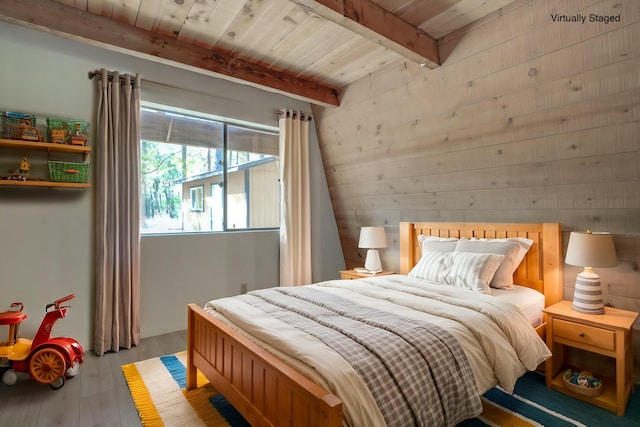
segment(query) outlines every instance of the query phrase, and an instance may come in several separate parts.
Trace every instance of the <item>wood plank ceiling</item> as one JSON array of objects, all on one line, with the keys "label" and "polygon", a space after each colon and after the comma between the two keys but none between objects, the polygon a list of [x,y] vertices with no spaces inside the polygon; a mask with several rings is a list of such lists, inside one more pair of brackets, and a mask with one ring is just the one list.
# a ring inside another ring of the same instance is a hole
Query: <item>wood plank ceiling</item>
[{"label": "wood plank ceiling", "polygon": [[146,58],[157,59],[204,73],[242,82],[325,106],[338,106],[340,89],[386,65],[409,60],[433,69],[440,64],[437,41],[459,29],[497,13],[512,0],[164,0],[3,0],[0,4],[0,19]]}]

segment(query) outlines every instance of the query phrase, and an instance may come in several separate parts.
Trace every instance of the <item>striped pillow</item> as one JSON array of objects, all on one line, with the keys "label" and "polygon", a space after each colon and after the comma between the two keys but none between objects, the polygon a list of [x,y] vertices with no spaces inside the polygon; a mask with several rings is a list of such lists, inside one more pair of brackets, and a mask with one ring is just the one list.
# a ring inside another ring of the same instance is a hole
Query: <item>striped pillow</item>
[{"label": "striped pillow", "polygon": [[452,256],[453,252],[426,252],[423,255],[415,266],[408,274],[409,277],[417,278],[427,280],[434,282],[443,283],[445,275],[452,264],[453,258]]},{"label": "striped pillow", "polygon": [[490,294],[490,283],[493,277],[503,260],[505,255],[461,252],[450,253],[453,259],[452,265],[445,273],[443,278],[445,283],[457,287],[466,288],[483,293]]}]

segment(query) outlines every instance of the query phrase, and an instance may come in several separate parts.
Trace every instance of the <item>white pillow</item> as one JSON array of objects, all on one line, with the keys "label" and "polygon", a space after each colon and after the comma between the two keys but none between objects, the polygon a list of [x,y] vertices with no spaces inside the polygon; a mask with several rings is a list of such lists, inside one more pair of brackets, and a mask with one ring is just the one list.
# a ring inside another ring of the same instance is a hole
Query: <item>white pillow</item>
[{"label": "white pillow", "polygon": [[493,239],[479,239],[484,240],[502,242],[514,242],[518,244],[520,248],[517,256],[514,261],[514,265],[513,274],[521,263],[534,241],[530,239],[522,237],[511,237],[513,238]]},{"label": "white pillow", "polygon": [[457,287],[466,288],[483,293],[489,294],[491,289],[489,284],[503,261],[505,255],[461,252],[455,252],[451,254],[453,258],[453,263],[446,273],[444,279],[447,284]]},{"label": "white pillow", "polygon": [[453,261],[452,252],[425,252],[419,261],[408,274],[409,277],[417,278],[431,281],[441,283],[444,281],[444,276],[452,264]]},{"label": "white pillow", "polygon": [[456,246],[455,252],[464,252],[503,255],[504,259],[490,282],[490,286],[499,289],[513,289],[513,274],[517,266],[516,259],[520,250],[520,245],[512,241],[496,241],[495,239],[483,240],[470,240],[466,239],[460,239]]},{"label": "white pillow", "polygon": [[420,243],[422,254],[429,252],[453,252],[457,243],[459,239],[455,238],[447,238],[425,235],[418,235],[418,242]]}]

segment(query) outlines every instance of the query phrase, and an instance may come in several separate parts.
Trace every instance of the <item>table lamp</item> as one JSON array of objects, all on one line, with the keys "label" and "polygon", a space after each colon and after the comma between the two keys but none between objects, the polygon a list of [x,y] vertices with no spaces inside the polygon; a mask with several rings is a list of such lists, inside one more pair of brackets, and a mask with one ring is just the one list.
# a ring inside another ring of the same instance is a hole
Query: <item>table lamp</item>
[{"label": "table lamp", "polygon": [[591,314],[604,314],[601,285],[599,276],[593,272],[593,267],[613,267],[617,265],[617,260],[612,235],[608,233],[593,233],[588,230],[584,232],[571,232],[565,260],[566,264],[584,267],[584,271],[577,275],[575,286],[572,308],[579,312]]},{"label": "table lamp", "polygon": [[368,249],[364,267],[370,272],[375,273],[382,272],[382,266],[377,248],[385,248],[387,245],[384,227],[362,227],[360,233],[359,243],[358,247]]}]

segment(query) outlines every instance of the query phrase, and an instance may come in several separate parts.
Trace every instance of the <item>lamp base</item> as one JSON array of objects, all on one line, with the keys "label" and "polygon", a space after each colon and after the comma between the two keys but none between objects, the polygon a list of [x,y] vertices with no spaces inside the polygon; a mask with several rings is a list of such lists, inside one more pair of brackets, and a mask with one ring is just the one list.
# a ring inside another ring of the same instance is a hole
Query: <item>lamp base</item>
[{"label": "lamp base", "polygon": [[585,270],[577,276],[575,286],[572,309],[579,312],[589,314],[603,314],[605,313],[599,276],[593,272],[592,267],[585,267]]},{"label": "lamp base", "polygon": [[370,272],[373,273],[381,272],[382,270],[381,262],[379,256],[378,250],[374,249],[368,249],[364,267]]}]

